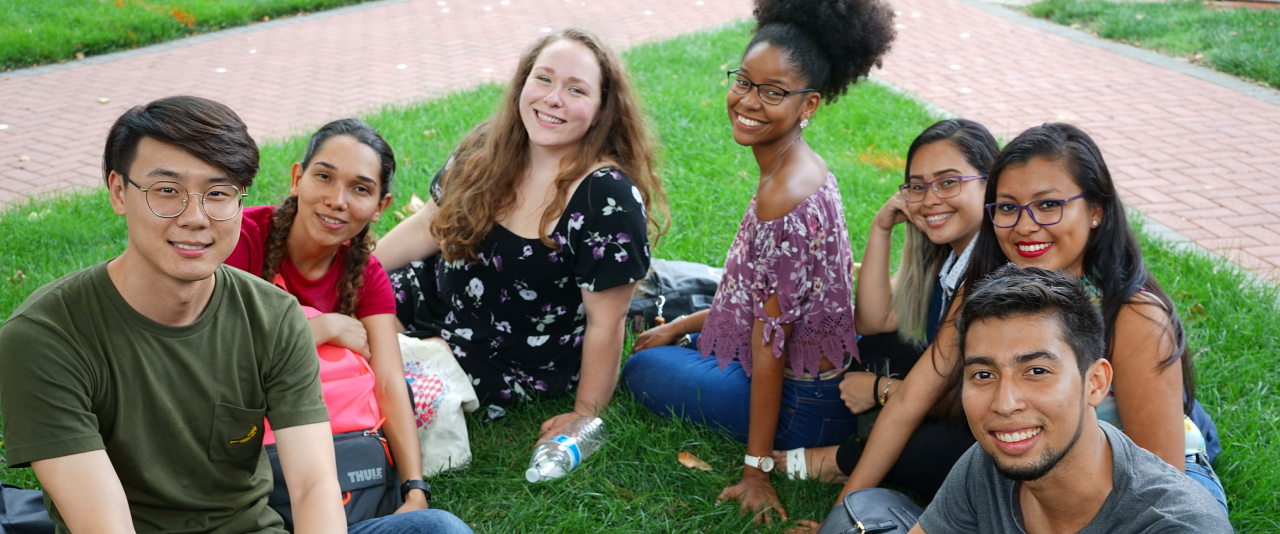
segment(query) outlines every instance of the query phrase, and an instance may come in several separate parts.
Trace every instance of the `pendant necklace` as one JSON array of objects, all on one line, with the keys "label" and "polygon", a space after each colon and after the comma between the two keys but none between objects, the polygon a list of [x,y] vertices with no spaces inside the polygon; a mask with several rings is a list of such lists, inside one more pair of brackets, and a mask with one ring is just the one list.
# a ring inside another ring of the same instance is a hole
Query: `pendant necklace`
[{"label": "pendant necklace", "polygon": [[789,150],[797,143],[803,139],[802,133],[786,147],[779,155],[769,170],[767,174],[763,175],[759,183],[762,184],[766,181],[772,178]]}]

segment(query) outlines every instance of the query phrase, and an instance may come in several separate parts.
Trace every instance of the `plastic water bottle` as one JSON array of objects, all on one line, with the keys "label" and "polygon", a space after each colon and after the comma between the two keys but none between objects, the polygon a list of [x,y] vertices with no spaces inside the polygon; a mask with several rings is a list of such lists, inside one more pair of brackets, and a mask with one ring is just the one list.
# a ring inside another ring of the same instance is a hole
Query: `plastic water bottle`
[{"label": "plastic water bottle", "polygon": [[603,420],[596,417],[581,417],[568,426],[563,433],[543,443],[535,450],[525,477],[530,483],[534,483],[559,478],[575,468],[590,456],[604,443],[606,436]]}]

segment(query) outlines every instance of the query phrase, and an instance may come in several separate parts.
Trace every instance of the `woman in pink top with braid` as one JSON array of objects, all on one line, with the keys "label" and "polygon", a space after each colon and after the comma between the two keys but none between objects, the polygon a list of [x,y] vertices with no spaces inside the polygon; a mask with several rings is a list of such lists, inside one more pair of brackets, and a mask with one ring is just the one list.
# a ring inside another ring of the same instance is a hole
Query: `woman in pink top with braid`
[{"label": "woman in pink top with braid", "polygon": [[[787,518],[770,481],[771,450],[829,445],[842,442],[856,432],[856,420],[840,398],[840,377],[857,353],[853,313],[853,262],[837,180],[802,136],[823,100],[834,101],[881,59],[893,37],[892,10],[880,0],[759,1],[755,10],[758,27],[737,68],[728,72],[727,110],[736,143],[750,147],[759,167],[759,184],[725,260],[726,272],[710,309],[650,330],[639,337],[623,371],[623,381],[642,404],[659,415],[672,415],[729,432],[746,445],[742,481],[725,489],[718,498],[740,500],[743,510],[754,513],[770,509]],[[687,339],[688,347],[670,345]],[[772,521],[772,511],[760,517]]]}]

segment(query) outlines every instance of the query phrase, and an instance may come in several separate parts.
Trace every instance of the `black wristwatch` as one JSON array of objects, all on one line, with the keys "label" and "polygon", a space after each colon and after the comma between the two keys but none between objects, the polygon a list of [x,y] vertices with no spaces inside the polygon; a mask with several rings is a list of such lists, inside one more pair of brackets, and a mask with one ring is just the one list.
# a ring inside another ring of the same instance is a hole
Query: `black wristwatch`
[{"label": "black wristwatch", "polygon": [[400,490],[402,501],[406,501],[408,492],[413,489],[421,489],[424,493],[429,504],[432,498],[431,485],[423,480],[411,479],[400,486]]}]

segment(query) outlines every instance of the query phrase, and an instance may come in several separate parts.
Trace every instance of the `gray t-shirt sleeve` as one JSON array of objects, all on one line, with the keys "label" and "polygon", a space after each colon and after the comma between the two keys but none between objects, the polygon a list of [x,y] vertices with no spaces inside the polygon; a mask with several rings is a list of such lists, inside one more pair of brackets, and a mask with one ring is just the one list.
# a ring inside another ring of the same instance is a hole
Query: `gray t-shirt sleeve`
[{"label": "gray t-shirt sleeve", "polygon": [[1142,534],[1200,532],[1225,533],[1232,532],[1232,526],[1214,498],[1204,487],[1157,456],[1139,447],[1120,431],[1106,422],[1100,422],[1099,426],[1104,431],[1111,445],[1115,477],[1113,490],[1102,510],[1081,534]]},{"label": "gray t-shirt sleeve", "polygon": [[970,475],[977,469],[981,469],[981,463],[986,457],[979,445],[974,444],[953,467],[936,495],[919,519],[919,525],[928,534],[970,534],[978,531],[979,519],[974,503],[971,499],[994,493],[988,488],[974,487],[981,484],[985,477],[978,477],[972,481]]}]

